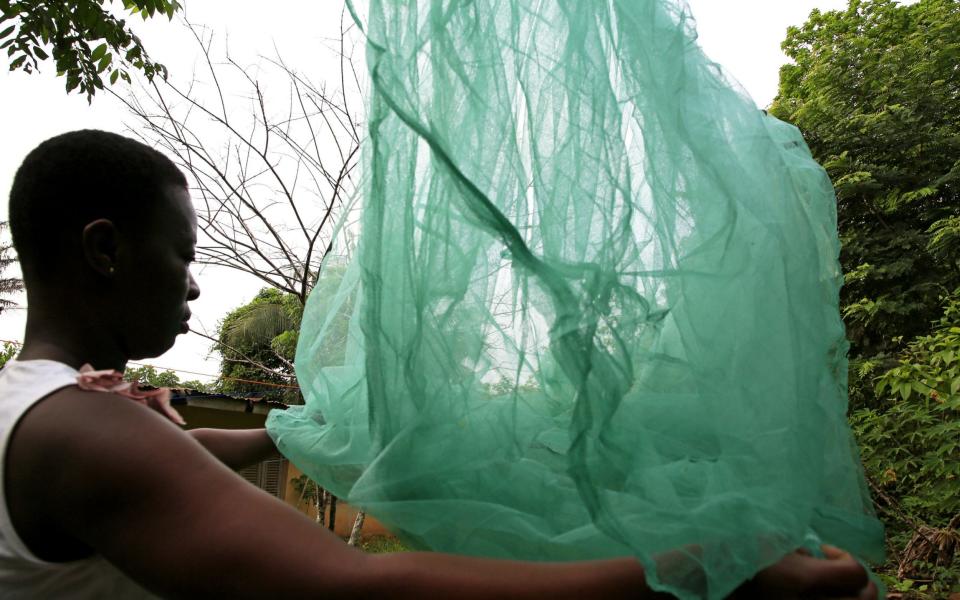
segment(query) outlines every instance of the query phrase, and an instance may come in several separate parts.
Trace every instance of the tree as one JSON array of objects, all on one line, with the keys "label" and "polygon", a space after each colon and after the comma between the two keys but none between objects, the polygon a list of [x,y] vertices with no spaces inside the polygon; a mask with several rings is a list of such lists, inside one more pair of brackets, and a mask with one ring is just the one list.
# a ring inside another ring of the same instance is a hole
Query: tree
[{"label": "tree", "polygon": [[330,494],[326,491],[317,483],[305,475],[301,475],[291,480],[294,489],[299,495],[296,507],[299,508],[301,504],[305,502],[313,507],[315,511],[315,522],[321,527],[325,526],[325,519],[327,504]]},{"label": "tree", "polygon": [[215,348],[221,355],[221,389],[226,393],[243,393],[264,392],[269,398],[290,403],[299,403],[299,394],[295,384],[293,361],[303,308],[297,296],[271,288],[262,288],[254,299],[232,311],[219,323]]},{"label": "tree", "polygon": [[[7,308],[15,307],[16,303],[7,296],[20,292],[24,289],[22,278],[10,277],[0,277],[0,312]],[[0,244],[0,275],[18,260],[11,255],[13,248],[12,243],[3,240]],[[0,232],[5,231],[8,227],[8,222],[0,222]]]},{"label": "tree", "polygon": [[[304,308],[298,296],[270,288],[263,288],[250,302],[230,312],[219,325],[216,338],[211,338],[222,358],[221,364],[222,390],[228,393],[247,393],[264,390],[264,385],[237,380],[262,381],[278,386],[276,391],[266,393],[268,397],[290,403],[298,403],[303,400],[295,387],[296,381],[294,362]],[[352,297],[338,307],[322,337],[318,352],[328,364],[341,364],[345,358],[350,317],[353,311]],[[346,265],[341,261],[330,259],[326,264],[323,275],[314,289],[316,312],[323,313],[336,294],[346,271]]]},{"label": "tree", "polygon": [[145,385],[156,387],[184,388],[204,392],[211,392],[211,386],[197,380],[193,380],[181,381],[176,373],[168,370],[162,371],[157,371],[156,368],[150,365],[141,365],[143,366],[127,368],[124,373],[124,379],[127,381],[137,381]]},{"label": "tree", "polygon": [[891,548],[890,567],[905,582],[891,582],[903,591],[909,590],[914,580],[924,580],[935,597],[944,597],[954,585],[960,584],[960,417],[960,289],[946,298],[943,316],[934,325],[932,331],[909,341],[897,358],[897,364],[876,380],[875,393],[885,401],[876,406],[860,408],[852,412],[850,419],[858,440],[868,480],[887,527],[887,537]]},{"label": "tree", "polygon": [[909,591],[919,575],[933,597],[943,597],[959,584],[960,558],[957,530],[960,477],[957,467],[960,408],[960,263],[960,32],[960,4],[955,0],[924,0],[905,6],[890,0],[850,0],[847,10],[813,13],[803,26],[789,28],[783,48],[793,62],[781,68],[779,93],[770,112],[799,126],[817,159],[825,166],[836,188],[845,285],[841,293],[841,306],[851,344],[851,418],[875,501],[887,527],[891,561],[880,570],[896,590]]},{"label": "tree", "polygon": [[[280,58],[265,60],[255,68],[238,64],[228,54],[223,62],[213,57],[213,36],[191,27],[208,69],[206,77],[182,86],[167,80],[146,86],[123,101],[142,126],[139,134],[147,144],[164,149],[191,177],[202,237],[197,249],[198,262],[228,267],[254,276],[272,288],[297,296],[302,305],[315,283],[323,257],[333,248],[334,229],[345,200],[354,190],[353,172],[358,163],[361,125],[350,106],[361,99],[360,80],[355,71],[346,39],[351,28],[342,20],[337,52],[340,68],[335,87],[315,84]],[[205,97],[198,91],[204,87],[215,92]],[[268,96],[266,90],[284,90]]]},{"label": "tree", "polygon": [[358,511],[351,529],[351,533],[346,543],[351,546],[357,546],[360,541],[360,537],[365,519],[365,511]]},{"label": "tree", "polygon": [[906,341],[923,332],[939,314],[942,297],[960,284],[960,129],[960,3],[953,0],[924,0],[905,7],[891,0],[851,0],[846,11],[814,12],[802,27],[791,27],[782,48],[794,62],[781,68],[779,92],[770,112],[800,127],[817,159],[826,167],[837,189],[840,234],[843,245],[841,260],[846,276],[841,300],[856,366],[872,373],[875,363],[890,367],[892,354]]},{"label": "tree", "polygon": [[[166,79],[167,71],[164,66],[150,59],[139,38],[132,33],[125,20],[115,17],[102,7],[104,0],[73,0],[66,2],[52,2],[41,0],[0,0],[0,49],[6,49],[11,71],[19,69],[29,74],[40,68],[40,62],[53,58],[58,74],[65,75],[67,93],[77,89],[91,101],[97,90],[104,87],[101,75],[109,77],[111,84],[122,78],[129,83],[131,68],[141,72],[151,81],[157,74]],[[170,18],[182,7],[177,0],[123,0],[123,6],[132,14],[139,14],[144,20],[160,13]]]}]

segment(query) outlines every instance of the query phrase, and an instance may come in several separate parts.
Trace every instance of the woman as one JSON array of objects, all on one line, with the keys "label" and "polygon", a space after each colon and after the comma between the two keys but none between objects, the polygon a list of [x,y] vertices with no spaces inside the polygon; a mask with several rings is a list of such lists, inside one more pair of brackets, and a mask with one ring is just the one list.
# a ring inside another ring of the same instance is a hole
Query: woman
[{"label": "woman", "polygon": [[[201,431],[185,433],[162,414],[114,393],[84,390],[76,385],[81,365],[123,371],[128,360],[157,356],[172,346],[177,335],[188,331],[189,304],[200,292],[188,269],[194,257],[197,224],[184,177],[167,158],[147,146],[115,134],[90,130],[69,133],[47,140],[27,156],[16,176],[10,196],[11,229],[23,270],[29,309],[23,352],[0,373],[0,490],[0,596],[25,598],[242,597],[300,597],[323,594],[334,597],[421,598],[425,597],[504,598],[670,597],[648,589],[641,566],[632,558],[564,564],[506,562],[427,553],[368,556],[346,545],[289,506],[247,484],[231,470],[276,452],[264,431]],[[828,561],[794,554],[765,570],[736,593],[738,598],[876,598],[864,570],[849,555],[827,548]]]}]

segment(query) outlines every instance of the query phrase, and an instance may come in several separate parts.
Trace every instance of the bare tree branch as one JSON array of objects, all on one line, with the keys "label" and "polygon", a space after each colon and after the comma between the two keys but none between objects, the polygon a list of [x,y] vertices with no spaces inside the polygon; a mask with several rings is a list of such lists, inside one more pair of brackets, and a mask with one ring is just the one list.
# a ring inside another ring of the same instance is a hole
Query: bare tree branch
[{"label": "bare tree branch", "polygon": [[[277,54],[253,68],[242,66],[225,51],[222,59],[214,57],[214,36],[202,27],[187,23],[202,55],[205,68],[185,85],[157,79],[127,97],[117,96],[134,118],[133,131],[146,143],[163,150],[189,175],[201,234],[197,250],[199,264],[217,265],[249,274],[271,287],[296,296],[303,305],[317,278],[323,258],[334,246],[334,226],[343,213],[344,199],[354,192],[354,171],[358,164],[361,128],[349,103],[361,97],[360,81],[343,39],[350,30],[341,18],[341,36],[337,48],[329,48],[338,59],[340,72],[333,75],[340,88],[329,93],[325,84],[317,86]],[[228,347],[231,356],[224,359],[248,364],[276,376],[292,378],[293,366],[285,357],[277,356],[287,374]],[[222,346],[221,341],[200,332],[196,333]]]},{"label": "bare tree branch", "polygon": [[[209,72],[202,80],[195,76],[185,88],[170,81],[156,81],[130,97],[120,98],[140,124],[136,133],[148,143],[164,148],[192,178],[203,238],[197,252],[201,262],[247,272],[272,287],[291,293],[304,302],[317,276],[314,270],[333,241],[331,235],[345,196],[354,192],[352,175],[359,159],[360,130],[347,99],[360,96],[359,80],[342,39],[350,29],[342,24],[338,52],[340,89],[332,94],[310,82],[278,56],[264,61],[269,73],[243,67],[227,54],[221,63],[213,59],[213,36],[188,23]],[[287,82],[286,112],[278,118],[273,115],[267,92],[279,78]],[[224,90],[237,88],[238,80],[245,96],[230,96]],[[212,93],[203,99],[198,91],[212,86]],[[348,83],[358,87],[350,91],[343,89]]]}]

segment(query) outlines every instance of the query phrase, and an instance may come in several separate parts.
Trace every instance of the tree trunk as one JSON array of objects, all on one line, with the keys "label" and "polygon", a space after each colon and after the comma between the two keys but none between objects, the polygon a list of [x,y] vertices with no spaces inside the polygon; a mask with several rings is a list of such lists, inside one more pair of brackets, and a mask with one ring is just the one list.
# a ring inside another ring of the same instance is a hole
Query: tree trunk
[{"label": "tree trunk", "polygon": [[319,484],[315,483],[315,503],[317,512],[316,521],[320,526],[324,526],[328,492],[319,486]]},{"label": "tree trunk", "polygon": [[357,514],[347,543],[351,546],[356,546],[360,539],[362,528],[365,518],[365,512],[360,510]]},{"label": "tree trunk", "polygon": [[308,482],[304,475],[298,500],[296,506],[297,509],[299,509],[300,505],[303,501],[305,497],[306,492],[308,488]]},{"label": "tree trunk", "polygon": [[329,496],[329,507],[330,507],[328,527],[330,531],[335,531],[336,514],[337,502],[337,497],[330,493]]}]

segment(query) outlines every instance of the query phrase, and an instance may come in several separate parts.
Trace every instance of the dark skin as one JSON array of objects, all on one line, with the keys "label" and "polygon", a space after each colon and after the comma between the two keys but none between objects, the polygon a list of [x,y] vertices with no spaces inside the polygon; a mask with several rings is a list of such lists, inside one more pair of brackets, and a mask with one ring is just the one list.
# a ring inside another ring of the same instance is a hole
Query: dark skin
[{"label": "dark skin", "polygon": [[[53,562],[75,560],[98,552],[142,585],[164,597],[304,597],[320,595],[348,598],[670,598],[647,588],[642,567],[632,558],[563,564],[487,560],[432,553],[366,555],[350,547],[288,505],[247,484],[231,470],[276,452],[264,430],[229,432],[206,429],[187,434],[153,410],[113,395],[68,387],[38,402],[22,419],[10,440],[5,485],[13,524],[26,544],[38,557]],[[196,241],[196,219],[186,191],[173,186],[166,191],[167,203],[134,230],[124,231],[105,218],[85,225],[75,256],[64,257],[61,273],[49,284],[26,275],[29,311],[25,344],[19,360],[52,359],[77,367],[87,362],[99,369],[124,369],[127,360],[157,355],[169,348],[189,317],[188,303],[200,294],[189,270]],[[763,572],[735,593],[735,598],[877,598],[864,570],[851,557],[830,548],[827,561],[793,553]]]}]

